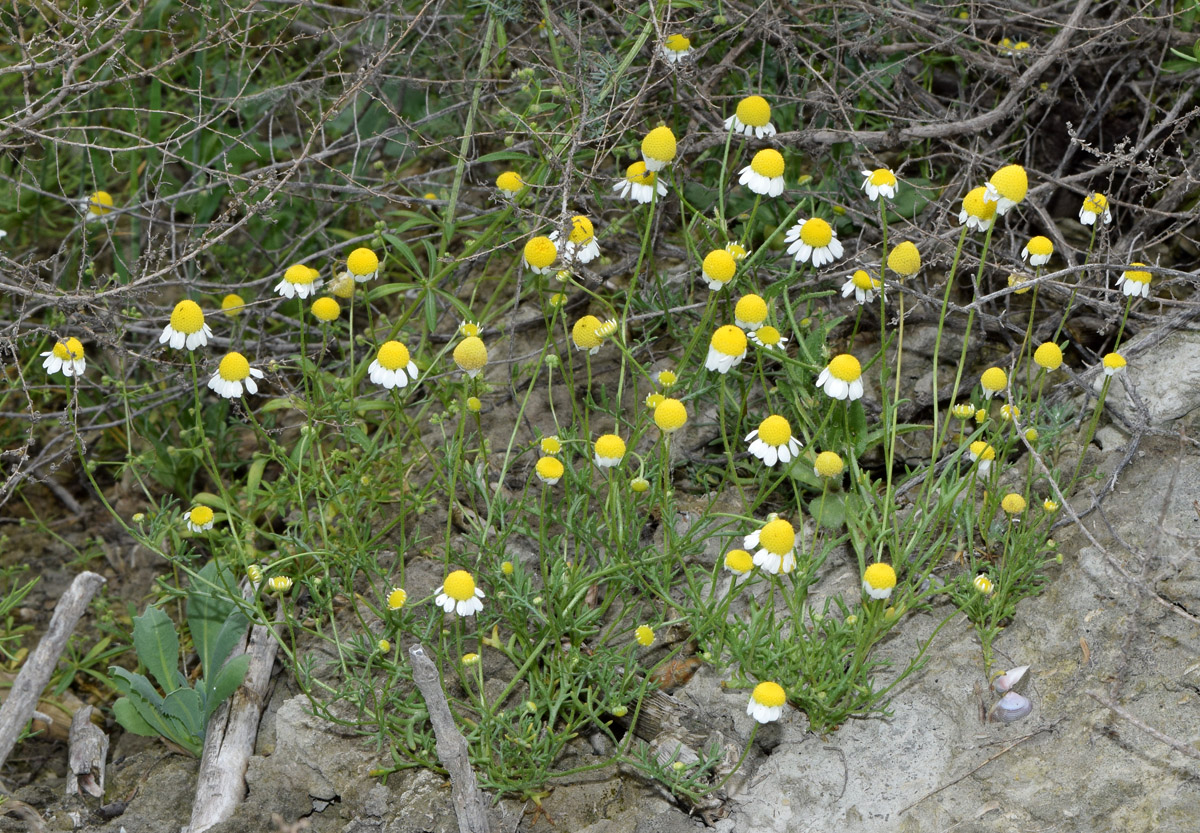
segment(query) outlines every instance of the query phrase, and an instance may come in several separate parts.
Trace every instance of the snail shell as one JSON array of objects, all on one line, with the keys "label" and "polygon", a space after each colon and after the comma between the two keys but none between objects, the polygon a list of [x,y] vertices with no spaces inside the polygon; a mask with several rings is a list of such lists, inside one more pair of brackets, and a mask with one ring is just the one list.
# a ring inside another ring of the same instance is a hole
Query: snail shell
[{"label": "snail shell", "polygon": [[1030,700],[1017,692],[1009,691],[989,710],[989,719],[997,722],[1010,723],[1023,719],[1032,712],[1032,704]]},{"label": "snail shell", "polygon": [[1014,689],[1021,681],[1028,671],[1030,666],[1026,665],[1008,671],[1003,674],[996,677],[992,682],[993,690],[998,694],[1002,695]]}]

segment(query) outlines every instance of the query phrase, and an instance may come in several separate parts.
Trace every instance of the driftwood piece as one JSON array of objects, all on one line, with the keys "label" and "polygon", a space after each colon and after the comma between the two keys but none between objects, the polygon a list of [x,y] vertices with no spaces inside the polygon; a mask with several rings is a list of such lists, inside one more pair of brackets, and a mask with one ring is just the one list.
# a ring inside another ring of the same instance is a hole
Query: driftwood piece
[{"label": "driftwood piece", "polygon": [[11,690],[0,708],[0,767],[4,764],[23,728],[33,715],[42,691],[48,683],[68,639],[86,610],[93,596],[106,581],[102,576],[91,572],[83,572],[77,576],[57,603],[46,633],[25,662],[13,683]]},{"label": "driftwood piece", "polygon": [[109,747],[109,739],[106,733],[91,722],[94,707],[86,705],[76,711],[70,726],[68,759],[69,763],[66,790],[67,796],[79,794],[81,789],[98,798],[103,798],[105,781],[105,764]]},{"label": "driftwood piece", "polygon": [[489,827],[484,800],[469,761],[467,742],[454,722],[445,694],[442,688],[437,668],[419,643],[409,648],[415,682],[425,701],[436,740],[436,750],[440,761],[449,773],[452,793],[460,833],[488,833]]},{"label": "driftwood piece", "polygon": [[248,636],[231,653],[229,660],[246,652],[251,658],[245,680],[230,699],[223,703],[213,715],[207,728],[190,823],[183,833],[201,833],[231,816],[246,794],[245,773],[254,747],[278,644],[267,626],[255,625],[248,628]]}]

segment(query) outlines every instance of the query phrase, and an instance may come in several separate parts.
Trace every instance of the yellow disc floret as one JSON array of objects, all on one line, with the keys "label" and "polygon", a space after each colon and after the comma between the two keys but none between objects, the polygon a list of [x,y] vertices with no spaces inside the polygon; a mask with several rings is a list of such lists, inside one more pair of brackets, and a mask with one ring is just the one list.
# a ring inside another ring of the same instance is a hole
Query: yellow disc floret
[{"label": "yellow disc floret", "polygon": [[459,368],[471,375],[475,374],[487,364],[488,356],[486,347],[481,339],[476,336],[468,336],[454,348],[453,357]]},{"label": "yellow disc floret", "polygon": [[986,392],[995,393],[1005,390],[1008,383],[1007,376],[1004,370],[998,367],[991,367],[984,371],[980,379],[981,385]]},{"label": "yellow disc floret", "polygon": [[815,461],[814,470],[818,476],[830,478],[840,476],[844,469],[844,463],[841,457],[836,452],[829,451],[819,453]]},{"label": "yellow disc floret", "polygon": [[340,306],[335,299],[328,297],[323,297],[313,302],[311,308],[312,314],[319,320],[327,323],[337,319],[340,314]]},{"label": "yellow disc floret", "polygon": [[828,246],[833,238],[832,228],[828,222],[820,218],[811,218],[804,222],[800,232],[800,238],[803,243],[814,248],[822,248]]},{"label": "yellow disc floret", "polygon": [[497,188],[510,196],[520,192],[525,187],[525,183],[519,174],[513,171],[505,171],[498,176],[495,183]]},{"label": "yellow disc floret", "polygon": [[767,318],[768,310],[766,302],[759,295],[751,294],[740,298],[735,307],[735,318],[743,324],[754,329],[756,324],[760,324]]},{"label": "yellow disc floret", "polygon": [[670,433],[676,431],[686,423],[688,416],[685,405],[679,400],[671,398],[665,398],[657,406],[654,411],[654,420],[659,429],[665,433]]},{"label": "yellow disc floret", "polygon": [[250,367],[247,359],[241,354],[237,352],[230,352],[223,357],[219,365],[218,372],[221,378],[227,381],[244,381],[249,375]]},{"label": "yellow disc floret", "polygon": [[407,594],[405,590],[395,586],[389,593],[386,600],[388,608],[393,611],[401,609],[405,605],[407,598]]},{"label": "yellow disc floret", "polygon": [[551,482],[555,482],[563,476],[565,470],[563,463],[556,458],[551,456],[542,456],[537,462],[535,468],[537,475],[544,481]]},{"label": "yellow disc floret", "polygon": [[557,250],[554,243],[546,236],[538,236],[529,240],[524,246],[524,256],[527,263],[535,269],[544,269],[549,267],[557,257]]},{"label": "yellow disc floret", "polygon": [[214,520],[214,512],[210,507],[204,506],[196,506],[191,509],[188,519],[194,526],[203,526],[210,523]]},{"label": "yellow disc floret", "polygon": [[828,366],[830,375],[839,380],[846,382],[852,382],[858,380],[862,374],[860,362],[851,354],[840,354],[832,359]]},{"label": "yellow disc floret", "polygon": [[910,277],[916,274],[921,269],[921,259],[917,247],[910,241],[904,241],[890,251],[887,260],[888,268],[901,276]]},{"label": "yellow disc floret", "polygon": [[84,357],[84,350],[81,342],[76,337],[70,337],[64,342],[60,341],[53,346],[52,351],[54,356],[63,361],[67,361],[76,360]]},{"label": "yellow disc floret", "polygon": [[789,422],[785,417],[778,415],[770,415],[761,422],[758,428],[758,437],[770,446],[784,446],[792,437],[792,430]]},{"label": "yellow disc floret", "polygon": [[736,270],[736,262],[732,255],[723,249],[716,249],[709,252],[703,262],[702,269],[706,277],[721,283],[726,283],[733,278]]},{"label": "yellow disc floret", "polygon": [[182,300],[175,306],[170,319],[170,325],[173,329],[186,334],[191,334],[200,331],[204,325],[204,316],[200,307],[196,302],[189,300]]},{"label": "yellow disc floret", "polygon": [[711,346],[721,353],[728,356],[736,356],[744,354],[747,348],[747,340],[744,332],[738,327],[731,325],[724,325],[716,330],[711,340]]},{"label": "yellow disc floret", "polygon": [[788,521],[778,518],[767,523],[760,532],[759,541],[762,547],[772,554],[781,555],[793,551],[795,544],[795,529]]},{"label": "yellow disc floret", "polygon": [[455,601],[465,601],[474,597],[476,588],[474,579],[467,571],[461,570],[452,571],[446,578],[443,587],[444,592]]},{"label": "yellow disc floret", "polygon": [[594,227],[590,219],[582,215],[577,215],[572,218],[572,229],[569,235],[569,241],[575,244],[580,245],[585,244],[592,240],[594,236]]},{"label": "yellow disc floret", "polygon": [[1058,345],[1051,342],[1047,342],[1040,345],[1035,352],[1033,358],[1035,363],[1046,370],[1053,371],[1062,365],[1063,361],[1063,354],[1061,349]]},{"label": "yellow disc floret", "polygon": [[606,434],[599,437],[595,442],[594,449],[597,456],[603,459],[618,459],[623,458],[626,452],[626,444],[620,437],[614,434]]},{"label": "yellow disc floret", "polygon": [[784,690],[777,682],[760,682],[754,689],[752,695],[753,700],[759,704],[771,708],[775,708],[783,706],[786,701],[786,695]]},{"label": "yellow disc floret", "polygon": [[358,248],[351,252],[347,259],[347,268],[350,273],[359,277],[373,274],[379,270],[379,260],[377,256],[370,248]]},{"label": "yellow disc floret", "polygon": [[1027,505],[1026,501],[1023,496],[1017,493],[1009,493],[1002,499],[1001,506],[1004,512],[1010,515],[1015,515],[1019,514],[1025,510]]},{"label": "yellow disc floret", "polygon": [[784,169],[784,159],[778,151],[767,148],[756,153],[751,163],[751,169],[759,175],[771,178],[783,177]]},{"label": "yellow disc floret", "polygon": [[897,578],[894,568],[890,565],[882,562],[876,562],[867,567],[864,573],[864,582],[872,588],[878,591],[890,590],[896,586]]},{"label": "yellow disc floret", "polygon": [[736,110],[737,119],[745,125],[752,127],[762,127],[770,123],[771,109],[769,104],[764,97],[753,95],[741,100],[738,104]]},{"label": "yellow disc floret", "polygon": [[283,278],[289,283],[299,285],[304,285],[311,284],[319,274],[314,270],[303,264],[294,264],[285,271]]},{"label": "yellow disc floret", "polygon": [[663,126],[652,129],[643,139],[640,149],[647,160],[652,160],[662,163],[669,163],[675,158],[677,150],[676,138],[670,128]]},{"label": "yellow disc floret", "polygon": [[994,174],[989,181],[991,185],[1000,196],[1014,203],[1019,203],[1025,198],[1028,187],[1028,182],[1026,172],[1022,166],[1013,164],[1002,167]]},{"label": "yellow disc floret", "polygon": [[995,448],[981,440],[971,443],[969,449],[971,454],[978,460],[987,461],[991,461],[995,459]]},{"label": "yellow disc floret", "polygon": [[410,352],[405,345],[397,341],[388,341],[380,347],[376,358],[382,368],[391,371],[396,371],[407,367],[411,360]]},{"label": "yellow disc floret", "polygon": [[241,311],[245,304],[243,298],[239,295],[231,293],[223,297],[221,304],[221,308],[224,313],[229,316],[235,316]]},{"label": "yellow disc floret", "polygon": [[726,553],[724,561],[725,567],[732,572],[739,574],[744,574],[749,572],[753,566],[752,556],[748,551],[741,549],[734,549]]},{"label": "yellow disc floret", "polygon": [[112,197],[107,191],[97,191],[90,195],[88,209],[91,214],[99,216],[103,216],[109,214],[113,209],[114,202]]},{"label": "yellow disc floret", "polygon": [[572,339],[578,349],[595,349],[601,345],[602,339],[596,334],[601,323],[597,317],[590,315],[585,315],[576,321],[572,329]]}]

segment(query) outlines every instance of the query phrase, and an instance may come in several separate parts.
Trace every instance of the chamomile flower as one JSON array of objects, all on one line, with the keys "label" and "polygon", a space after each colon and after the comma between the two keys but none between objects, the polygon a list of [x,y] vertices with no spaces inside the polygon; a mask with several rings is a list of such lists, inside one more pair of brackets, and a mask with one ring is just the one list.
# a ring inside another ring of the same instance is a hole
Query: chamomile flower
[{"label": "chamomile flower", "polygon": [[745,259],[749,253],[745,246],[737,242],[730,242],[725,245],[724,250],[730,254],[734,258],[735,262],[739,262]]},{"label": "chamomile flower", "polygon": [[1061,349],[1058,345],[1051,342],[1047,342],[1040,345],[1034,353],[1033,359],[1036,364],[1048,371],[1052,371],[1057,369],[1063,364],[1063,354]]},{"label": "chamomile flower", "polygon": [[48,373],[52,375],[61,371],[65,377],[80,376],[86,371],[86,360],[83,345],[77,338],[70,337],[63,341],[56,342],[51,350],[40,354],[45,360],[42,366]]},{"label": "chamomile flower", "polygon": [[288,592],[293,587],[293,581],[289,576],[277,575],[268,579],[267,584],[270,591],[281,594]]},{"label": "chamomile flower", "polygon": [[973,404],[969,402],[956,404],[952,407],[951,412],[954,417],[964,421],[973,417],[976,410]]},{"label": "chamomile flower", "polygon": [[814,473],[817,477],[824,478],[833,478],[840,477],[844,471],[844,462],[840,455],[835,452],[829,451],[824,451],[817,455],[814,465]]},{"label": "chamomile flower", "polygon": [[389,341],[381,345],[374,360],[369,367],[369,376],[372,382],[389,389],[406,387],[410,380],[415,381],[419,371],[407,347],[398,341]]},{"label": "chamomile flower", "polygon": [[322,297],[313,302],[310,309],[314,317],[323,323],[329,323],[335,320],[339,317],[341,309],[339,304],[334,298],[328,297]]},{"label": "chamomile flower", "polygon": [[764,196],[778,197],[784,191],[784,159],[778,151],[769,148],[758,151],[753,158],[751,164],[740,171],[739,183],[748,187],[751,192]]},{"label": "chamomile flower", "polygon": [[592,356],[598,352],[603,342],[597,331],[601,326],[600,320],[593,315],[585,315],[576,321],[572,329],[572,341],[578,350],[586,351]]},{"label": "chamomile flower", "polygon": [[959,224],[966,224],[968,228],[986,232],[992,225],[997,214],[998,203],[992,198],[988,198],[986,187],[980,186],[969,191],[963,199],[962,208],[959,214]]},{"label": "chamomile flower", "polygon": [[655,632],[650,626],[643,624],[636,628],[635,635],[635,639],[638,644],[643,647],[648,647],[653,644],[655,637]]},{"label": "chamomile flower", "polygon": [[1008,277],[1007,282],[1009,287],[1013,289],[1015,295],[1025,294],[1029,291],[1029,287],[1024,285],[1030,281],[1029,277],[1016,273],[1011,273]]},{"label": "chamomile flower", "polygon": [[393,587],[388,594],[386,598],[386,604],[389,610],[393,611],[397,611],[403,608],[407,600],[407,593],[403,588],[397,587]]},{"label": "chamomile flower", "polygon": [[1000,410],[1000,415],[1003,422],[1012,422],[1017,420],[1020,418],[1021,412],[1019,408],[1011,404],[1004,404]]},{"label": "chamomile flower", "polygon": [[921,268],[921,258],[918,248],[910,241],[905,241],[892,248],[887,257],[887,267],[896,274],[905,277],[914,277]]},{"label": "chamomile flower", "polygon": [[666,38],[661,48],[661,53],[666,60],[670,63],[676,63],[683,60],[693,53],[690,39],[683,35],[679,34],[672,34]]},{"label": "chamomile flower", "polygon": [[660,386],[665,389],[671,388],[679,381],[676,373],[669,369],[663,369],[654,374],[654,381]]},{"label": "chamomile flower", "polygon": [[553,269],[553,265],[558,255],[557,249],[554,242],[547,236],[535,236],[525,243],[523,254],[523,260],[530,270],[538,274],[549,274]]},{"label": "chamomile flower", "polygon": [[564,262],[577,262],[585,264],[590,262],[601,254],[595,237],[594,226],[588,217],[581,215],[577,215],[571,218],[572,228],[566,241],[562,245],[558,243],[560,232],[556,230],[548,238],[559,247]]},{"label": "chamomile flower", "polygon": [[762,96],[752,95],[742,99],[738,104],[735,113],[726,119],[724,125],[726,129],[748,136],[752,135],[760,139],[775,135],[776,129],[771,122],[771,109],[769,104]]},{"label": "chamomile flower", "polygon": [[789,421],[781,415],[773,414],[763,420],[757,428],[753,430],[744,438],[749,444],[749,452],[769,466],[774,466],[777,462],[788,463],[799,454],[802,446],[800,442],[793,434]]},{"label": "chamomile flower", "polygon": [[897,178],[891,170],[886,168],[881,168],[869,171],[865,170],[861,172],[864,178],[862,187],[871,201],[876,201],[881,195],[888,199],[894,199],[897,185]]},{"label": "chamomile flower", "polygon": [[861,398],[863,394],[862,372],[860,362],[851,354],[841,354],[834,357],[817,378],[816,385],[824,390],[827,395],[835,399],[852,401]]},{"label": "chamomile flower", "polygon": [[207,344],[209,338],[213,335],[210,327],[205,323],[203,311],[196,302],[189,300],[181,300],[174,308],[169,321],[160,336],[160,344],[168,343],[173,350],[185,348],[190,351]]},{"label": "chamomile flower", "polygon": [[556,456],[562,452],[562,441],[555,435],[550,435],[542,438],[539,444],[539,449],[543,455],[547,455]]},{"label": "chamomile flower", "polygon": [[[1117,287],[1121,288],[1125,296],[1149,298],[1151,272],[1132,268],[1123,272],[1116,282]],[[1136,262],[1131,264],[1131,267],[1146,267],[1144,263]]]},{"label": "chamomile flower", "polygon": [[644,138],[641,144],[641,149],[646,169],[652,172],[656,172],[664,168],[674,160],[677,152],[677,145],[676,138],[670,128],[663,126],[659,126],[650,131]]},{"label": "chamomile flower", "polygon": [[811,260],[814,269],[831,262],[843,256],[843,245],[837,240],[834,230],[827,221],[816,217],[805,220],[801,220],[786,233],[785,242],[790,243],[786,252],[793,255],[799,264]]},{"label": "chamomile flower", "polygon": [[457,366],[470,378],[475,378],[488,362],[488,355],[486,347],[481,339],[476,336],[468,336],[456,346],[453,352],[453,358]]},{"label": "chamomile flower", "polygon": [[601,468],[611,468],[619,464],[625,455],[626,451],[626,444],[620,437],[614,434],[606,434],[599,437],[594,443],[594,460],[596,465]]},{"label": "chamomile flower", "polygon": [[1059,509],[1059,504],[1051,499],[1046,499],[1043,504],[1044,511],[1051,514],[1055,512]]},{"label": "chamomile flower", "polygon": [[482,326],[478,323],[464,319],[460,324],[458,328],[458,334],[464,337],[479,337],[482,333]]},{"label": "chamomile flower", "polygon": [[640,476],[636,476],[630,480],[630,487],[633,492],[640,494],[649,490],[650,484],[646,478]]},{"label": "chamomile flower", "polygon": [[742,361],[747,353],[747,339],[745,333],[738,327],[731,325],[726,325],[717,329],[712,336],[709,349],[706,358],[705,369],[724,374]]},{"label": "chamomile flower", "polygon": [[1048,262],[1053,254],[1054,249],[1053,244],[1047,237],[1039,235],[1031,238],[1021,252],[1022,261],[1027,260],[1033,266],[1041,266]]},{"label": "chamomile flower", "polygon": [[497,189],[506,197],[511,198],[515,196],[525,189],[526,184],[520,175],[517,172],[509,170],[502,173],[498,176],[495,182]]},{"label": "chamomile flower", "polygon": [[883,562],[877,562],[868,566],[864,572],[863,579],[863,589],[871,599],[882,600],[890,597],[897,582],[897,578],[894,568],[890,565]]},{"label": "chamomile flower", "polygon": [[1028,188],[1028,182],[1025,169],[1019,165],[1012,164],[1003,167],[993,174],[986,186],[986,198],[996,202],[996,216],[1002,216],[1025,199]]},{"label": "chamomile flower", "polygon": [[980,382],[985,399],[992,399],[996,394],[1007,390],[1008,379],[1004,370],[998,367],[991,367],[984,371],[980,378]]},{"label": "chamomile flower", "polygon": [[753,564],[774,575],[790,573],[796,565],[795,550],[795,529],[788,521],[778,518],[772,518],[760,529],[745,537],[743,545],[746,550],[754,551]]},{"label": "chamomile flower", "polygon": [[351,274],[347,271],[341,271],[330,281],[329,290],[335,297],[347,300],[354,296],[356,282]]},{"label": "chamomile flower", "polygon": [[480,413],[483,405],[482,401],[477,396],[470,396],[465,400],[465,404],[468,411],[472,413]]},{"label": "chamomile flower", "polygon": [[1103,372],[1106,377],[1112,377],[1126,369],[1127,363],[1123,356],[1116,352],[1112,352],[1105,355],[1102,360]]},{"label": "chamomile flower", "polygon": [[765,325],[750,333],[750,339],[758,346],[768,350],[775,350],[783,352],[788,341],[788,339],[781,334],[777,328],[769,325]]},{"label": "chamomile flower", "polygon": [[667,398],[664,394],[656,392],[650,392],[644,400],[644,403],[648,409],[653,410]]},{"label": "chamomile flower", "polygon": [[1111,224],[1112,218],[1108,198],[1102,194],[1095,192],[1083,199],[1079,213],[1079,220],[1081,224],[1094,226],[1098,219],[1102,219],[1105,225]]},{"label": "chamomile flower", "polygon": [[359,283],[365,282],[378,276],[380,266],[379,257],[370,249],[361,247],[352,251],[347,259],[347,271],[353,276],[355,281]]},{"label": "chamomile flower", "polygon": [[732,549],[724,556],[724,569],[732,573],[736,576],[741,576],[750,572],[753,568],[753,559],[749,552],[743,549]]},{"label": "chamomile flower", "polygon": [[994,586],[993,582],[984,574],[978,574],[973,581],[973,585],[978,592],[985,596],[989,595],[993,592]]},{"label": "chamomile flower", "polygon": [[186,517],[186,525],[189,531],[196,533],[204,532],[213,528],[214,522],[214,512],[210,507],[197,505],[192,508],[188,513]]},{"label": "chamomile flower", "polygon": [[710,289],[716,291],[721,289],[729,283],[734,278],[736,270],[736,262],[731,254],[723,249],[714,249],[705,257],[702,266],[702,278]]},{"label": "chamomile flower", "polygon": [[744,330],[753,331],[764,324],[768,316],[768,306],[762,297],[756,294],[750,294],[740,297],[736,304],[734,312],[736,325]]},{"label": "chamomile flower", "polygon": [[245,301],[239,294],[231,293],[224,296],[221,303],[221,309],[224,314],[229,317],[235,317],[241,313],[245,306]]},{"label": "chamomile flower", "polygon": [[847,299],[852,293],[855,297],[856,303],[863,305],[871,303],[882,285],[880,281],[872,277],[864,270],[855,270],[842,287],[842,296]]},{"label": "chamomile flower", "polygon": [[535,472],[538,478],[544,483],[548,485],[553,485],[557,484],[564,474],[565,469],[563,463],[555,457],[549,456],[542,456],[537,462],[535,466]]},{"label": "chamomile flower", "polygon": [[986,475],[989,471],[992,463],[995,459],[996,454],[994,447],[981,440],[971,443],[968,449],[967,455],[970,460],[978,463],[978,471],[980,475]]},{"label": "chamomile flower", "polygon": [[686,406],[679,400],[672,398],[664,398],[654,409],[653,417],[656,425],[664,434],[674,433],[686,424],[688,417]]},{"label": "chamomile flower", "polygon": [[775,682],[760,682],[752,691],[747,708],[747,714],[759,723],[764,724],[777,721],[782,716],[783,708],[786,703],[786,695],[784,689]]},{"label": "chamomile flower", "polygon": [[483,609],[482,600],[486,595],[478,588],[471,574],[464,570],[457,570],[450,573],[446,578],[443,585],[436,590],[435,604],[448,613],[455,613],[461,617],[471,616]]},{"label": "chamomile flower", "polygon": [[638,161],[628,166],[624,177],[613,185],[613,189],[621,198],[631,198],[640,203],[645,204],[653,201],[656,193],[659,198],[667,195],[667,188],[665,183],[659,180],[657,174],[652,170],[648,169],[646,163],[642,161]]},{"label": "chamomile flower", "polygon": [[294,264],[286,270],[280,283],[275,286],[275,291],[283,297],[288,299],[296,297],[303,299],[315,294],[323,282],[319,279],[319,272],[303,264]]},{"label": "chamomile flower", "polygon": [[89,223],[104,220],[112,213],[114,205],[113,197],[107,192],[100,190],[80,200],[79,209],[83,214],[85,221]]},{"label": "chamomile flower", "polygon": [[221,360],[217,370],[209,380],[208,387],[224,398],[239,398],[245,392],[252,395],[257,393],[257,379],[262,379],[264,375],[262,371],[250,366],[248,361],[240,352],[229,352]]},{"label": "chamomile flower", "polygon": [[1001,508],[1008,516],[1015,516],[1021,514],[1027,508],[1027,503],[1023,496],[1017,493],[1007,493],[1001,501]]}]

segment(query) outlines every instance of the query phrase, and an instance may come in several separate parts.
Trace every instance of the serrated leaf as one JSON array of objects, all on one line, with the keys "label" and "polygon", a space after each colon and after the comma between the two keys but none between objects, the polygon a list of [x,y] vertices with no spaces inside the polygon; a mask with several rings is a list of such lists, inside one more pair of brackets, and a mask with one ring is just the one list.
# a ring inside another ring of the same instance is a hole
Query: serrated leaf
[{"label": "serrated leaf", "polygon": [[139,661],[143,664],[165,692],[169,693],[178,687],[176,675],[179,662],[179,641],[175,626],[168,615],[157,607],[149,606],[141,617],[134,617],[133,640]]}]

